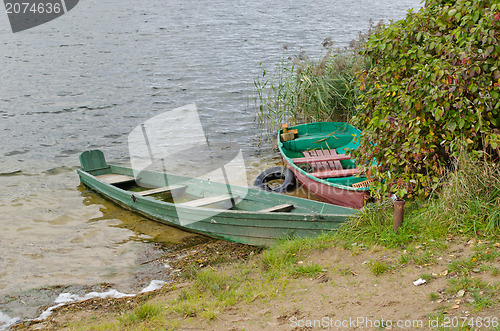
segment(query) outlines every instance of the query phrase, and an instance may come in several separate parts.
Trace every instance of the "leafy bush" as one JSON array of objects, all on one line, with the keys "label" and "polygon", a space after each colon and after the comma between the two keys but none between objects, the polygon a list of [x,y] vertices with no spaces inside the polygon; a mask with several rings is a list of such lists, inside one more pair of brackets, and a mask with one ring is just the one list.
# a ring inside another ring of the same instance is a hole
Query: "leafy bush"
[{"label": "leafy bush", "polygon": [[371,68],[360,75],[360,87],[364,92],[360,113],[352,122],[363,131],[360,140],[361,146],[355,154],[362,164],[370,164],[374,158],[380,166],[371,173],[382,181],[378,188],[382,193],[395,192],[400,196],[426,196],[435,188],[461,147],[478,158],[484,152],[498,158],[500,143],[500,58],[500,5],[494,0],[451,0],[447,1],[427,0],[423,9],[416,13],[410,12],[405,19],[394,23],[376,31],[369,38],[363,54],[371,60]]}]

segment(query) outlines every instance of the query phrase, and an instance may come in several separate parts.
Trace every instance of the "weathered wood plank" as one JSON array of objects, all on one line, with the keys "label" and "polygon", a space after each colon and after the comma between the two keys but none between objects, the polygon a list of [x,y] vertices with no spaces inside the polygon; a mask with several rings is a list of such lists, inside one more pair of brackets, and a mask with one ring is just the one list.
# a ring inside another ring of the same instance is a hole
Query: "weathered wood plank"
[{"label": "weathered wood plank", "polygon": [[328,178],[345,177],[352,176],[360,173],[358,169],[341,169],[343,170],[338,170],[320,171],[312,173],[309,174],[318,178]]},{"label": "weathered wood plank", "polygon": [[229,201],[232,199],[236,200],[237,198],[238,197],[233,197],[226,195],[222,195],[220,196],[216,196],[198,199],[186,202],[180,204],[178,204],[182,206],[193,207],[200,207],[208,205],[222,202]]},{"label": "weathered wood plank", "polygon": [[114,184],[123,183],[127,182],[134,181],[134,178],[129,176],[124,175],[112,174],[103,174],[105,175],[100,175],[95,177],[109,184]]},{"label": "weathered wood plank", "polygon": [[[338,170],[342,170],[343,168],[342,164],[341,164],[340,160],[332,160],[333,164],[333,168],[337,169]],[[339,155],[335,149],[330,149],[332,150],[325,151],[325,154],[329,154],[333,156],[339,156]],[[345,155],[347,154],[342,154]],[[350,155],[349,158],[350,160]]]},{"label": "weathered wood plank", "polygon": [[156,188],[135,193],[136,194],[142,196],[154,195],[155,194],[170,192],[185,190],[188,187],[185,185],[173,185],[171,186]]},{"label": "weathered wood plank", "polygon": [[317,162],[337,161],[351,159],[350,155],[342,154],[335,154],[337,155],[332,155],[312,156],[300,158],[296,158],[292,159],[295,164],[299,164]]},{"label": "weathered wood plank", "polygon": [[[324,170],[321,164],[322,163],[315,162],[311,162],[310,164],[313,170],[316,171]],[[304,151],[302,152],[305,157],[316,157],[316,155],[315,151]]]},{"label": "weathered wood plank", "polygon": [[272,207],[260,210],[258,211],[261,212],[288,212],[295,208],[294,205],[288,204],[280,204],[282,205],[277,205]]},{"label": "weathered wood plank", "polygon": [[[334,164],[331,162],[322,161],[317,163],[321,165],[321,169],[317,170],[320,171],[327,171],[334,170],[335,168]],[[316,157],[324,156],[323,150],[315,150],[315,153]]]}]

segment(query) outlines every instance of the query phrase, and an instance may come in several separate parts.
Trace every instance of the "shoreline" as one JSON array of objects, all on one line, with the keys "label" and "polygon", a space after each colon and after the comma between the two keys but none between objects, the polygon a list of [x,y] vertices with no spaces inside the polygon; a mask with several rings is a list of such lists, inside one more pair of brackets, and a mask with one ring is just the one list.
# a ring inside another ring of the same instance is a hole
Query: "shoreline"
[{"label": "shoreline", "polygon": [[[397,323],[421,323],[422,327],[432,329],[441,327],[454,318],[464,318],[474,323],[483,319],[496,317],[500,304],[495,295],[489,305],[478,306],[479,298],[473,287],[462,291],[452,286],[461,275],[451,267],[456,260],[469,258],[478,252],[491,254],[493,248],[496,258],[482,263],[470,271],[470,278],[498,287],[500,243],[467,238],[454,238],[443,241],[444,248],[437,250],[429,243],[420,243],[404,251],[416,259],[401,263],[401,250],[376,246],[368,247],[361,244],[334,245],[321,249],[307,250],[298,254],[294,265],[304,269],[308,266],[318,265],[322,268],[316,273],[286,274],[284,269],[275,274],[263,263],[270,250],[257,252],[244,245],[218,241],[190,256],[190,262],[183,265],[181,277],[160,289],[130,298],[112,299],[94,299],[70,304],[56,309],[48,319],[42,322],[15,326],[14,330],[84,330],[92,327],[109,330],[138,329],[188,329],[202,325],[209,330],[232,329],[288,330],[293,329],[355,329],[360,327],[375,329],[379,326],[399,328]],[[427,280],[425,284],[416,287],[413,282],[421,277]],[[199,274],[212,275],[200,285]],[[223,247],[228,250],[224,259],[218,259]],[[225,289],[213,289],[212,284],[225,284]],[[138,313],[151,308],[151,315]],[[197,296],[190,302],[190,295],[194,290]],[[180,308],[179,304],[194,305]],[[432,259],[421,258],[432,255]]]},{"label": "shoreline", "polygon": [[[255,247],[236,243],[232,243],[201,236],[194,236],[182,243],[174,245],[176,249],[169,246],[169,252],[163,251],[159,247],[152,259],[150,255],[141,256],[144,261],[138,262],[137,267],[147,265],[148,267],[135,275],[136,282],[133,286],[134,293],[124,293],[115,288],[120,288],[120,284],[105,283],[90,285],[59,285],[29,290],[29,296],[9,296],[12,301],[19,301],[20,308],[25,310],[28,299],[36,302],[44,298],[53,297],[52,303],[31,308],[37,311],[32,313],[30,317],[11,317],[12,321],[18,319],[15,323],[8,325],[7,330],[11,327],[17,328],[22,325],[26,326],[42,324],[47,320],[51,318],[52,312],[68,310],[75,306],[81,306],[94,305],[103,300],[108,302],[113,300],[122,301],[138,300],[140,302],[142,297],[157,289],[144,291],[156,281],[164,282],[161,291],[170,287],[174,288],[179,284],[180,274],[185,267],[197,261],[206,261],[205,253],[220,255],[219,251],[227,250],[228,255],[237,253],[239,257],[246,256],[245,250],[252,252],[261,250]],[[61,296],[75,300],[62,303],[57,303]],[[160,246],[161,244],[156,243],[152,246]],[[0,326],[1,331],[6,326]],[[144,286],[148,281],[150,285]],[[224,259],[229,258],[225,255]],[[7,317],[11,316],[3,314]]]}]

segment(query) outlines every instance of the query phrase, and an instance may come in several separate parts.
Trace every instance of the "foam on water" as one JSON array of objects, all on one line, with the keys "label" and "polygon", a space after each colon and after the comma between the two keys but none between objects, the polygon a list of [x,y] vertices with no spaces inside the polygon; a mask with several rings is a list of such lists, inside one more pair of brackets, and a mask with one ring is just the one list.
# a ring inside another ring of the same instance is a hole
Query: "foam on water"
[{"label": "foam on water", "polygon": [[[48,308],[40,314],[40,316],[32,321],[41,321],[49,317],[54,309],[70,303],[79,302],[97,298],[101,299],[110,298],[119,298],[136,296],[138,294],[126,294],[113,289],[111,289],[105,292],[92,292],[88,293],[83,296],[80,296],[76,294],[66,293],[60,293],[58,297],[54,301],[55,305]],[[20,318],[16,317],[12,318],[4,313],[0,312],[0,331],[7,330],[11,326],[20,321]],[[140,291],[139,293],[144,293],[153,291],[161,288],[166,282],[159,280],[152,280],[148,286]]]},{"label": "foam on water", "polygon": [[5,314],[0,311],[0,330],[6,330],[11,326],[18,322],[19,320],[20,319],[15,317],[13,318]]}]

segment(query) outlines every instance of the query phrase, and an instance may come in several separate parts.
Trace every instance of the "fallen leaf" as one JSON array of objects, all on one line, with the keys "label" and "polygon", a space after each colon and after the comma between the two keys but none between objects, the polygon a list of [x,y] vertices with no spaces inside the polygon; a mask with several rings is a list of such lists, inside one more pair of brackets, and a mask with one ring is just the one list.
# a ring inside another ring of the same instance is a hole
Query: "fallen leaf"
[{"label": "fallen leaf", "polygon": [[459,290],[457,294],[457,297],[463,297],[465,293],[465,290],[461,289],[463,290]]}]

